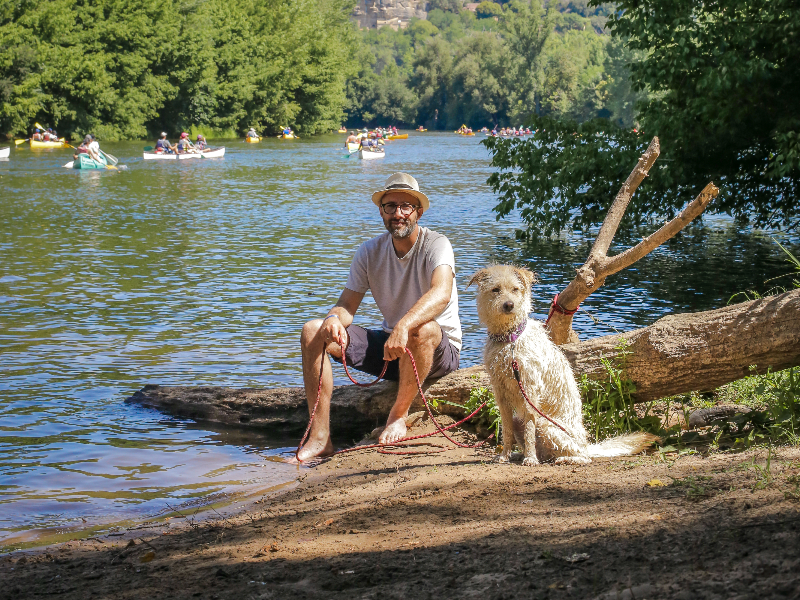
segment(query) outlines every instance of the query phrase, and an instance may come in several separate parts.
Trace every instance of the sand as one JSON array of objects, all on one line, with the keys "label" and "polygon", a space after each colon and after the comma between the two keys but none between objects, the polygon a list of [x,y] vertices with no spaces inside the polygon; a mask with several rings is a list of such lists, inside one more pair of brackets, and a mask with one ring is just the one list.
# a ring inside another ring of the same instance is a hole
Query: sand
[{"label": "sand", "polygon": [[344,454],[302,471],[296,484],[231,511],[191,514],[115,536],[103,536],[0,557],[0,598],[38,597],[140,599],[166,598],[249,599],[358,599],[455,598],[462,599],[559,598],[693,599],[702,598],[800,598],[800,448],[778,448],[770,462],[770,478],[763,474],[767,449],[721,454],[653,455],[600,460],[582,467],[543,465],[531,467],[492,464],[493,449],[487,447],[416,456],[397,456],[366,452]]}]

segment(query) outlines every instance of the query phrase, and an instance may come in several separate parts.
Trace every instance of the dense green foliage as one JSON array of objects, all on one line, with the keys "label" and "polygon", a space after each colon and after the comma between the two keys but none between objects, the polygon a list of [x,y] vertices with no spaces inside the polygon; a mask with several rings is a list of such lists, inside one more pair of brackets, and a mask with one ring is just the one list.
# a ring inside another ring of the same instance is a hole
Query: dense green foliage
[{"label": "dense green foliage", "polygon": [[305,133],[330,130],[342,121],[346,79],[354,72],[352,52],[353,28],[349,21],[352,0],[15,0],[0,4],[0,131],[23,136],[35,120],[76,137],[91,131],[107,139],[140,138],[163,129],[171,133],[194,126],[240,132],[251,126],[272,132],[288,124]]},{"label": "dense green foliage", "polygon": [[532,113],[583,120],[601,115],[630,126],[636,92],[630,89],[627,65],[631,53],[602,33],[609,6],[588,7],[585,1],[549,2],[545,11],[540,0],[514,0],[505,4],[482,2],[476,14],[451,4],[435,3],[429,13],[427,21],[413,20],[407,29],[395,31],[387,27],[359,32],[361,72],[348,85],[348,122],[355,124],[390,124],[423,125],[430,129],[454,129],[464,124],[476,128],[498,124],[520,126]]},{"label": "dense green foliage", "polygon": [[[663,153],[628,209],[631,222],[671,216],[712,180],[720,187],[720,196],[707,210],[732,215],[740,222],[766,226],[796,227],[800,222],[797,194],[800,178],[800,106],[795,102],[800,86],[800,10],[794,0],[622,0],[608,22],[613,38],[629,52],[633,87],[643,95],[635,115],[643,135],[637,137],[607,121],[583,123],[534,119],[532,124],[540,130],[534,138],[523,143],[489,140],[495,166],[502,170],[489,181],[502,198],[496,209],[500,217],[520,207],[531,233],[549,233],[569,225],[583,227],[600,222],[616,192],[653,136],[659,136]],[[631,114],[631,105],[615,107],[616,114]]]}]

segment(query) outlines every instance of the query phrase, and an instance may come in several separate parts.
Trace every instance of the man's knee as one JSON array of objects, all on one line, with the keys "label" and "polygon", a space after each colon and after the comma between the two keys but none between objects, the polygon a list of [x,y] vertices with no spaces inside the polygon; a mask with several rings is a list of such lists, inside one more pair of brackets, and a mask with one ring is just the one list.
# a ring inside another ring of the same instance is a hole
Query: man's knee
[{"label": "man's knee", "polygon": [[308,346],[312,342],[319,332],[323,323],[323,319],[314,319],[305,323],[302,330],[301,339],[302,346]]}]

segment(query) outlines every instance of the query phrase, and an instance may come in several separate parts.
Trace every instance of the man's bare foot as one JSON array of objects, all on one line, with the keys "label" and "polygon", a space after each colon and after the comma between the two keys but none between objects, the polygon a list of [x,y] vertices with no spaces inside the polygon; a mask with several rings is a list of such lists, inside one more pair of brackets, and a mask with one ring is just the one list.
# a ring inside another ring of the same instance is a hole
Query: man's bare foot
[{"label": "man's bare foot", "polygon": [[309,440],[301,449],[297,455],[297,457],[300,462],[304,462],[316,458],[329,456],[334,453],[333,445],[329,437],[326,441],[320,440]]},{"label": "man's bare foot", "polygon": [[381,434],[378,441],[381,444],[390,444],[405,437],[407,432],[407,428],[404,416],[397,419],[387,424],[387,425]]}]

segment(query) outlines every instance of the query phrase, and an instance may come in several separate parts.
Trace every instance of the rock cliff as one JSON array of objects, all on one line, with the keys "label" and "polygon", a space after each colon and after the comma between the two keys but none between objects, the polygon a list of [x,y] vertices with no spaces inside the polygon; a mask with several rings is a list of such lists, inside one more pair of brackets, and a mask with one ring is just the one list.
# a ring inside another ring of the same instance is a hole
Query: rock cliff
[{"label": "rock cliff", "polygon": [[359,0],[352,14],[353,19],[357,22],[360,28],[377,28],[387,25],[397,29],[406,27],[412,17],[423,19],[427,17],[428,2],[424,0]]}]

